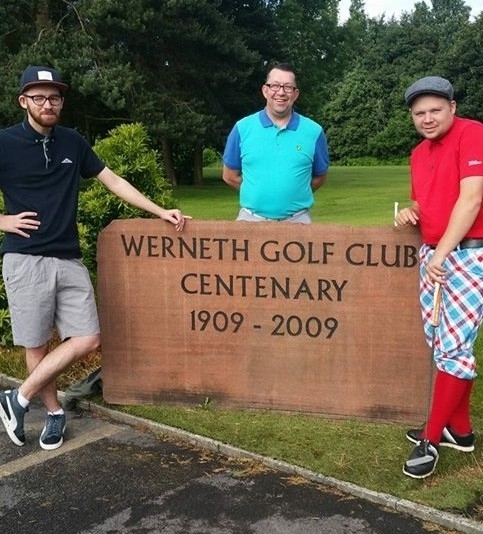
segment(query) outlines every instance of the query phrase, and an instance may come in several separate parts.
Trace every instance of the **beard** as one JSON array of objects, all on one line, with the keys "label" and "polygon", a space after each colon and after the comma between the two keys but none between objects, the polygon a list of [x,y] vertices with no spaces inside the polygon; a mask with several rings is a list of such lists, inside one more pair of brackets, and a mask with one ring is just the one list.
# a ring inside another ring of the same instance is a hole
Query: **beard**
[{"label": "beard", "polygon": [[33,106],[28,106],[28,112],[30,116],[36,123],[42,127],[46,128],[50,128],[58,124],[60,117],[60,109],[43,109],[34,109]]}]

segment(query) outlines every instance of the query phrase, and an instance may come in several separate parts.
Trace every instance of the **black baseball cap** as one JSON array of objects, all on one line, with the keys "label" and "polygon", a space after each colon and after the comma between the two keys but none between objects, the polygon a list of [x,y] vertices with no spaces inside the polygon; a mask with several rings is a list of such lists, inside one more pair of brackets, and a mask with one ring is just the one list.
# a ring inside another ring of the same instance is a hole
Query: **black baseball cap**
[{"label": "black baseball cap", "polygon": [[407,105],[410,106],[413,100],[420,95],[427,94],[437,95],[445,98],[449,100],[453,100],[454,92],[453,86],[447,79],[437,76],[428,76],[420,79],[413,83],[405,92],[405,100]]},{"label": "black baseball cap", "polygon": [[24,71],[20,79],[20,95],[32,86],[42,84],[49,84],[58,87],[63,94],[68,87],[68,85],[62,82],[59,72],[51,67],[39,66],[28,66]]}]

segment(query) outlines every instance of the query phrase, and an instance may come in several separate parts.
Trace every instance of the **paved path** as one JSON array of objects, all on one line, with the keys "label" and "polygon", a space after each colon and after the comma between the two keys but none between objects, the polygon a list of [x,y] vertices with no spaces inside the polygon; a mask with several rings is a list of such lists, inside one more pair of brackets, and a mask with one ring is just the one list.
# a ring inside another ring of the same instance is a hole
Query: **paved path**
[{"label": "paved path", "polygon": [[81,418],[70,413],[65,445],[55,451],[43,451],[37,442],[43,423],[43,410],[35,402],[26,417],[27,444],[16,448],[0,428],[0,534],[121,534],[125,533],[204,534],[406,534],[465,532],[483,532],[479,525],[468,522],[456,524],[454,517],[417,507],[404,513],[404,502],[368,492],[364,497],[357,495],[358,489],[341,483],[341,487],[319,481],[309,474],[269,459],[243,457],[243,451],[227,448],[215,442],[169,429],[171,436],[162,436],[167,428],[109,411],[85,412]]}]

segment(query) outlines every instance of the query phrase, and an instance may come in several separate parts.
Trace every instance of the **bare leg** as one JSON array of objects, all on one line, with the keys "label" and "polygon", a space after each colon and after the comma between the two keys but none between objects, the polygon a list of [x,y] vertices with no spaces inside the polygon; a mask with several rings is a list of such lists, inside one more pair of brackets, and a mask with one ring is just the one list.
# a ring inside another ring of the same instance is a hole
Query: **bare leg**
[{"label": "bare leg", "polygon": [[[57,396],[57,392],[56,379],[46,385],[43,389],[38,392],[38,394],[44,405],[47,411],[53,412],[59,409],[60,407]],[[26,361],[29,374],[31,374],[48,353],[48,342],[47,344],[34,348],[26,348]]]},{"label": "bare leg", "polygon": [[35,395],[39,394],[48,411],[55,411],[60,407],[57,399],[56,378],[65,370],[77,361],[99,347],[100,343],[100,335],[89,336],[73,337],[60,344],[53,350],[47,353],[47,345],[31,349],[27,349],[27,364],[30,374],[19,388],[20,393],[30,401]]}]

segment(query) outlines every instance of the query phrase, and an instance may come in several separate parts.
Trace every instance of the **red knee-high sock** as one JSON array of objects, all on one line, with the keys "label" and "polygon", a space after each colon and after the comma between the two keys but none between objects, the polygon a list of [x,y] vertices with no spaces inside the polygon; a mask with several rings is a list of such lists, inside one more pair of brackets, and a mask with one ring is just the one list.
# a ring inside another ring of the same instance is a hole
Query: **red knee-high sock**
[{"label": "red knee-high sock", "polygon": [[472,428],[470,414],[470,400],[472,389],[474,382],[473,380],[466,380],[466,389],[459,404],[448,421],[448,424],[452,431],[459,435],[466,435],[472,432]]},{"label": "red knee-high sock", "polygon": [[448,423],[461,401],[466,391],[468,381],[454,377],[454,376],[438,370],[436,377],[434,388],[432,404],[429,419],[424,430],[423,436],[435,444],[439,443],[443,429]]}]

